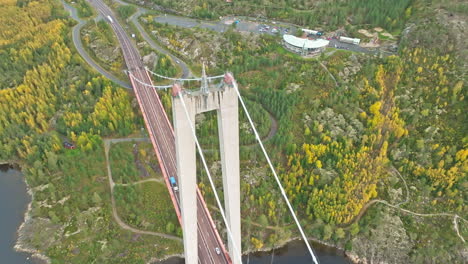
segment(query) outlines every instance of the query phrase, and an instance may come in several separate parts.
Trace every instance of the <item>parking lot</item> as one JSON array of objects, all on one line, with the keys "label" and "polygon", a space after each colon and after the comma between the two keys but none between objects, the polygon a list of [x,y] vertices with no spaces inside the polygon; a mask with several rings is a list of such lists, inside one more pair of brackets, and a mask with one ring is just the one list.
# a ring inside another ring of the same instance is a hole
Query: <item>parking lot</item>
[{"label": "parking lot", "polygon": [[189,18],[170,15],[163,15],[157,16],[154,20],[159,23],[172,25],[187,28],[191,28],[198,27],[213,30],[217,32],[224,32],[231,26],[235,23],[235,29],[240,32],[250,32],[256,34],[268,34],[272,35],[279,34],[294,34],[296,28],[291,26],[283,25],[272,23],[268,24],[255,21],[241,19],[234,17],[225,17],[218,21],[203,21]]},{"label": "parking lot", "polygon": [[[258,20],[253,18],[237,17],[224,17],[217,21],[206,21],[171,15],[161,15],[154,18],[154,20],[159,23],[188,28],[200,27],[222,33],[234,24],[236,30],[240,32],[249,32],[255,34],[267,34],[272,35],[295,34],[298,28],[296,26],[288,24],[265,20]],[[324,38],[330,41],[329,47],[363,53],[372,54],[377,53],[376,49],[372,49],[364,48],[358,45],[341,42],[336,38]]]}]

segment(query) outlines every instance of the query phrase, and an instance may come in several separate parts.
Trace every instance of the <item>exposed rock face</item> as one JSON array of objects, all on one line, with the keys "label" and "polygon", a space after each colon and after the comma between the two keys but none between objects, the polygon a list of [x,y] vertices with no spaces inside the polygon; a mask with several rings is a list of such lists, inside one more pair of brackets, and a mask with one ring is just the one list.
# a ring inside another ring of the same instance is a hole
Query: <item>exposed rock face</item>
[{"label": "exposed rock face", "polygon": [[103,60],[102,61],[111,63],[117,60],[120,54],[119,55],[120,52],[119,47],[104,47],[104,45],[97,40],[90,45],[90,47],[99,59]]},{"label": "exposed rock face", "polygon": [[288,94],[296,92],[296,91],[301,89],[301,85],[296,83],[289,83],[286,88],[286,93],[288,93]]},{"label": "exposed rock face", "polygon": [[[213,31],[200,29],[201,30],[196,30],[189,33],[182,31],[177,31],[171,36],[162,35],[157,32],[156,35],[159,41],[165,46],[172,50],[173,50],[180,54],[188,60],[197,62],[204,61],[207,67],[216,67],[224,61],[220,61],[220,54],[228,54],[232,53],[234,49],[243,49],[243,47],[236,46],[226,39],[224,35]],[[259,48],[259,36],[252,34],[245,35],[241,35],[246,39],[250,49],[255,49]],[[209,42],[205,41],[209,38]]]},{"label": "exposed rock face", "polygon": [[352,75],[353,76],[360,71],[362,66],[361,65],[356,55],[354,54],[353,54],[349,57],[349,61],[346,64],[343,70],[338,73],[339,77],[344,81],[342,82],[348,83],[351,79]]},{"label": "exposed rock face", "polygon": [[442,9],[434,11],[434,14],[428,15],[426,19],[410,24],[403,30],[402,34],[401,43],[412,48],[417,47],[423,47],[431,49],[437,49],[448,52],[454,51],[461,57],[456,61],[460,61],[466,69],[468,65],[468,41],[466,41],[466,33],[468,29],[468,19],[466,15],[453,13]]},{"label": "exposed rock face", "polygon": [[354,140],[358,140],[363,130],[363,126],[361,122],[357,119],[352,117],[346,117],[339,113],[336,113],[332,108],[326,108],[320,112],[317,116],[317,122],[331,132],[331,136],[334,140],[341,136],[346,136]]},{"label": "exposed rock face", "polygon": [[152,52],[151,53],[145,56],[143,56],[142,61],[143,59],[143,64],[151,69],[154,67],[156,62],[158,58],[156,54],[157,53]]},{"label": "exposed rock face", "polygon": [[88,27],[83,27],[83,39],[85,39],[89,42],[88,46],[99,60],[109,65],[119,61],[122,57],[120,47],[117,45],[110,45],[107,40],[106,40],[100,35],[93,31]]},{"label": "exposed rock face", "polygon": [[388,214],[390,213],[385,213],[382,218],[382,222],[375,228],[370,230],[369,235],[360,235],[352,240],[353,248],[351,255],[360,256],[360,257],[353,260],[357,263],[374,263],[372,264],[381,263],[410,263],[409,260],[408,255],[412,247],[412,243],[409,238],[399,216]]}]

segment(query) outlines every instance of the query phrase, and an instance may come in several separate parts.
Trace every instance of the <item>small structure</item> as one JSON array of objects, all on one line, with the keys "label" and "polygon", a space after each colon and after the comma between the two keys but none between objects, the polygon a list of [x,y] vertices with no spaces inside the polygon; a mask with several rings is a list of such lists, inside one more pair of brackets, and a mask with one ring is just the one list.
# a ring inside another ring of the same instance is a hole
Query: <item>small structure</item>
[{"label": "small structure", "polygon": [[73,143],[67,142],[63,142],[63,144],[64,148],[69,149],[75,149],[75,145]]},{"label": "small structure", "polygon": [[286,48],[290,50],[303,56],[311,55],[319,53],[323,51],[325,47],[329,45],[329,41],[324,39],[311,40],[306,38],[299,38],[292,35],[285,34],[283,37],[283,43]]},{"label": "small structure", "polygon": [[340,43],[341,42],[352,44],[359,45],[360,41],[360,39],[356,38],[352,38],[340,36],[339,39]]}]

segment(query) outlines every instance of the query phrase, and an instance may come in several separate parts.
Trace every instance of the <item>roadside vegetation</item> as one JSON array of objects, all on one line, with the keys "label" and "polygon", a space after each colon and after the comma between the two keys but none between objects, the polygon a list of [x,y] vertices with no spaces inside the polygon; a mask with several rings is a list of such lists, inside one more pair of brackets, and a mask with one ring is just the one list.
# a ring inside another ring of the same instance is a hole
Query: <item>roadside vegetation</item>
[{"label": "roadside vegetation", "polygon": [[117,13],[121,18],[126,19],[128,18],[136,12],[136,7],[132,5],[120,5],[116,8],[117,12]]},{"label": "roadside vegetation", "polygon": [[[310,26],[327,24],[330,28],[341,26],[348,18],[354,23],[366,23],[402,32],[406,21],[415,24],[402,39],[398,55],[382,58],[331,49],[317,59],[304,59],[286,52],[273,37],[265,36],[245,36],[231,30],[222,34],[207,33],[198,29],[176,31],[173,27],[147,22],[147,31],[157,30],[158,39],[179,53],[189,39],[201,47],[197,56],[185,57],[198,62],[204,59],[211,62],[210,73],[233,71],[263,136],[269,132],[269,112],[278,121],[278,131],[266,145],[288,194],[309,236],[335,244],[360,257],[403,263],[463,263],[468,234],[466,205],[468,156],[466,101],[467,88],[463,57],[463,44],[454,32],[456,23],[441,23],[448,18],[435,11],[439,4],[418,5],[402,0],[383,10],[384,1],[376,1],[350,15],[350,10],[363,1],[321,2],[312,12],[328,9],[319,16],[310,16],[307,5],[290,0],[290,8],[263,7],[264,14],[275,18],[286,17],[294,22]],[[102,142],[103,137],[126,137],[144,125],[130,94],[91,72],[71,47],[70,32],[59,2],[54,0],[23,2],[0,0],[1,21],[0,44],[0,160],[21,163],[28,185],[34,192],[31,215],[22,241],[46,254],[55,263],[98,262],[143,263],[152,258],[182,252],[182,243],[151,236],[134,234],[120,228],[113,220]],[[158,182],[136,183],[150,170],[148,178],[158,179],[159,175],[153,168],[155,158],[149,147],[133,149],[133,142],[112,146],[110,160],[116,183],[129,185],[115,187],[118,210],[124,220],[134,227],[178,235],[180,231],[166,188]],[[258,147],[241,146],[243,249],[258,249],[275,246],[299,234],[296,229]],[[209,18],[233,12],[249,14],[260,7],[239,0],[227,9],[221,1],[209,1],[196,7],[191,15]],[[205,146],[217,146],[215,117],[206,115],[198,130]],[[206,152],[217,186],[221,186],[219,152]],[[213,195],[199,162],[200,187],[211,208],[214,204]],[[249,145],[254,140],[241,111],[241,142]],[[172,73],[173,63],[163,63],[164,56],[157,56],[154,69]],[[156,0],[159,5],[182,10],[184,2]],[[451,3],[447,8],[457,16],[467,15],[462,5]],[[62,148],[63,141],[73,141],[77,147],[74,151]],[[163,103],[169,110],[170,98],[169,92],[161,92]],[[207,34],[222,41],[220,46],[213,45]],[[102,25],[101,38],[106,40],[109,29]],[[420,21],[423,12],[432,19]],[[213,208],[215,218],[220,222],[220,217]]]},{"label": "roadside vegetation", "polygon": [[126,223],[139,229],[182,236],[182,230],[180,226],[166,186],[163,182],[146,182],[144,183],[127,186],[116,186],[114,194],[118,211],[120,216]]},{"label": "roadside vegetation", "polygon": [[87,18],[91,17],[96,14],[96,13],[88,1],[84,0],[79,0],[73,1],[69,0],[65,2],[67,2],[70,4],[71,4],[76,8],[78,12],[78,16],[81,18]]},{"label": "roadside vegetation", "polygon": [[143,143],[139,142],[121,142],[123,143],[113,144],[110,150],[109,156],[113,179],[115,183],[122,184],[129,184],[140,181],[153,178],[154,179],[162,180],[162,175],[151,143],[147,142]]},{"label": "roadside vegetation", "polygon": [[81,29],[81,37],[83,46],[88,54],[100,65],[109,72],[120,79],[124,81],[127,77],[124,72],[125,66],[123,55],[119,46],[118,45],[118,41],[112,29],[106,20],[102,19],[97,22],[93,20],[89,20],[87,24]]},{"label": "roadside vegetation", "polygon": [[[449,45],[414,44],[428,38],[427,26],[421,26],[411,32],[417,39],[406,36],[398,55],[385,58],[376,58],[347,51],[330,50],[315,60],[305,60],[284,51],[272,37],[261,36],[254,42],[247,36],[230,31],[220,34],[198,29],[183,29],[149,22],[145,25],[150,30],[157,27],[157,38],[174,50],[188,52],[198,49],[199,60],[209,57],[211,63],[225,66],[235,74],[245,97],[261,105],[278,119],[279,131],[267,145],[289,196],[312,237],[332,242],[361,257],[368,257],[373,248],[381,251],[374,258],[403,262],[447,261],[455,263],[463,263],[464,238],[468,235],[467,222],[456,217],[468,218],[465,192],[467,184],[466,125],[466,81],[463,77],[463,64],[458,57],[461,43],[451,35],[451,28],[446,25],[448,32],[439,36],[449,41]],[[244,225],[243,248],[257,248],[270,247],[298,235],[279,193],[258,149],[241,148],[243,184],[242,215],[253,223]],[[217,153],[206,153],[211,163],[210,168],[217,179],[216,185],[221,188],[219,157]],[[205,175],[200,168],[201,181],[200,186],[210,204],[216,205]],[[223,40],[222,48],[207,44],[214,38],[202,38],[207,34]],[[399,207],[410,212],[429,215],[419,216],[401,211]],[[397,206],[391,207],[376,200],[384,200]],[[183,44],[195,39],[190,48]],[[412,23],[422,15],[417,13]],[[151,17],[145,17],[145,21],[152,21]],[[214,138],[203,140],[215,142]],[[364,217],[356,219],[361,212]],[[329,74],[336,78],[336,84]],[[402,24],[395,28],[401,30]]]},{"label": "roadside vegetation", "polygon": [[[380,26],[388,30],[393,30],[403,27],[405,23],[412,13],[412,6],[413,0],[401,0],[393,1],[390,6],[386,0],[371,1],[359,0],[335,1],[336,0],[313,1],[288,0],[279,2],[277,1],[255,1],[241,0],[229,2],[214,0],[196,1],[196,2],[185,0],[180,1],[162,0],[152,0],[150,6],[153,4],[161,6],[188,16],[204,19],[216,19],[220,16],[250,16],[273,19],[292,23],[308,27],[318,27],[328,30],[333,30],[345,26],[348,22],[354,25],[368,25],[372,27]],[[135,0],[134,4],[140,4]]]},{"label": "roadside vegetation", "polygon": [[[59,1],[49,0],[22,2],[2,0],[0,6],[2,25],[0,29],[0,52],[5,59],[1,59],[0,76],[6,80],[1,82],[0,99],[0,160],[20,164],[28,185],[34,194],[29,219],[21,232],[20,244],[37,250],[51,259],[52,263],[144,263],[151,259],[182,252],[181,242],[145,235],[138,235],[120,228],[112,217],[110,196],[101,137],[114,136],[126,136],[142,126],[142,120],[127,91],[117,87],[107,80],[94,74],[74,50],[65,12]],[[66,149],[61,146],[64,141],[74,142],[76,149]]]}]

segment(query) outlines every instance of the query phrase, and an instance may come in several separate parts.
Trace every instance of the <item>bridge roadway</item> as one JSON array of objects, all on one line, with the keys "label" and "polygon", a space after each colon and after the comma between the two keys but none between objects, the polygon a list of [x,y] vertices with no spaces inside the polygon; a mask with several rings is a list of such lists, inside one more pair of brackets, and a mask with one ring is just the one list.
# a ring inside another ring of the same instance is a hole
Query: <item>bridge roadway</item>
[{"label": "bridge roadway", "polygon": [[[143,85],[133,80],[131,74],[143,83],[152,84],[151,80],[143,65],[139,53],[122,27],[118,22],[111,9],[106,6],[101,0],[90,0],[90,2],[105,18],[109,23],[117,36],[120,43],[128,70],[131,83],[140,106],[151,140],[159,161],[165,179],[166,185],[170,193],[179,221],[181,221],[181,212],[179,201],[178,193],[173,190],[169,182],[169,177],[173,176],[177,179],[177,171],[174,132],[155,89]],[[217,231],[200,191],[197,189],[198,247],[198,263],[203,264],[208,263],[213,264],[232,263],[226,250],[223,242]],[[216,246],[221,250],[221,254],[218,255],[215,250]],[[108,16],[112,17],[112,21],[109,21]]]}]

